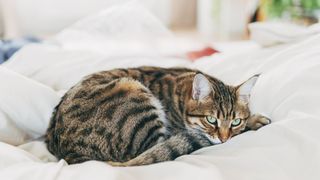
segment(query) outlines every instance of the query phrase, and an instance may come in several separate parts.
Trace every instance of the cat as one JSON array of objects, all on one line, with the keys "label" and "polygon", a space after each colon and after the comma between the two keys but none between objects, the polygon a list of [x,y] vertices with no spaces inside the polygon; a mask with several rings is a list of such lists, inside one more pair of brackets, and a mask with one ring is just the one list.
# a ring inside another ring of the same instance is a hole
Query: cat
[{"label": "cat", "polygon": [[256,130],[272,121],[268,118],[259,114],[251,115],[248,106],[251,89],[258,78],[257,74],[239,86],[229,86],[217,79],[197,70],[180,68],[138,67],[140,68],[118,69],[99,72],[85,77],[64,95],[54,111],[45,137],[48,150],[59,159],[64,159],[70,164],[80,163],[90,160],[97,160],[106,162],[114,166],[133,166],[144,165],[172,160],[182,155],[188,154],[201,148],[225,142],[232,137],[248,130]]}]

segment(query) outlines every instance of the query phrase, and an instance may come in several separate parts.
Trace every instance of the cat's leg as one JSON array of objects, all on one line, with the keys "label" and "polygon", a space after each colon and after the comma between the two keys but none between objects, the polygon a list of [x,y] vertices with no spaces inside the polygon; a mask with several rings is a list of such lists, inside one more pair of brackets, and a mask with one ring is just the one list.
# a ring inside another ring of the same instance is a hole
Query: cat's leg
[{"label": "cat's leg", "polygon": [[271,120],[268,118],[262,115],[258,114],[253,114],[255,115],[250,116],[248,120],[247,121],[246,130],[256,130],[262,127],[271,123]]},{"label": "cat's leg", "polygon": [[205,136],[200,134],[194,133],[182,133],[170,137],[170,138],[162,142],[157,144],[146,151],[135,158],[126,162],[107,162],[114,166],[133,166],[146,165],[166,161],[173,160],[182,155],[188,154],[201,148],[208,146],[213,145]]},{"label": "cat's leg", "polygon": [[68,153],[63,159],[69,164],[75,164],[80,163],[91,160],[93,159],[89,157],[84,155],[81,155],[77,153]]}]

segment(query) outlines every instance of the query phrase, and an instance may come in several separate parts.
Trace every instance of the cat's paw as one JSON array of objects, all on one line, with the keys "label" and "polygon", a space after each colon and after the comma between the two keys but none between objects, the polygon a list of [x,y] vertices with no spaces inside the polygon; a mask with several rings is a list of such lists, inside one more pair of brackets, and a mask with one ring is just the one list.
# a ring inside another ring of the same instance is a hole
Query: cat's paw
[{"label": "cat's paw", "polygon": [[123,167],[127,166],[125,162],[123,163],[124,162],[119,162],[107,161],[108,164],[112,166],[119,167]]},{"label": "cat's paw", "polygon": [[123,167],[130,166],[130,165],[127,160],[127,162],[121,162],[107,161],[108,164],[112,166],[119,167]]},{"label": "cat's paw", "polygon": [[271,123],[271,120],[268,118],[259,114],[255,114],[248,118],[246,128],[250,130],[256,130],[262,127]]}]

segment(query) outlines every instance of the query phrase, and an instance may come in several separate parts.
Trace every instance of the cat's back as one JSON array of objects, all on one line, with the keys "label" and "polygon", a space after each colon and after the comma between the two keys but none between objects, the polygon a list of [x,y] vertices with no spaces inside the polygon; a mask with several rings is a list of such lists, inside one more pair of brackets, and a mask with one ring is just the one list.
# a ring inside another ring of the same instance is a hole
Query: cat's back
[{"label": "cat's back", "polygon": [[164,78],[177,78],[182,75],[190,73],[196,73],[200,71],[186,68],[166,68],[147,66],[141,66],[143,67],[133,68],[124,69],[122,68],[105,71],[98,72],[87,76],[83,78],[83,80],[77,85],[81,85],[84,89],[85,88],[89,86],[92,87],[90,88],[111,82],[113,80],[126,77],[131,78],[137,80],[143,84],[148,87],[154,82],[156,82]]}]

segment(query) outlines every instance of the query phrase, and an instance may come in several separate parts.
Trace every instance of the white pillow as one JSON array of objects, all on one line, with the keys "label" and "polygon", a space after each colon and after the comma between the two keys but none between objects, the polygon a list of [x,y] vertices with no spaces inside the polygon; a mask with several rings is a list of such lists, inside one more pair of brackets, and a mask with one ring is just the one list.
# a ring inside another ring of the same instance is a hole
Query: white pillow
[{"label": "white pillow", "polygon": [[[115,42],[113,41],[122,41],[127,42],[133,39],[139,39],[139,41],[146,38],[152,38],[152,40],[159,36],[164,37],[172,36],[171,32],[164,26],[162,22],[151,13],[147,8],[137,1],[130,1],[130,2],[108,8],[83,19],[68,27],[58,34],[55,38],[59,43],[65,47],[78,49],[77,46],[85,46],[84,49],[91,49],[93,45],[90,43],[95,43],[94,48],[96,48],[97,43],[109,43],[114,46]],[[108,50],[105,45],[103,51]]]},{"label": "white pillow", "polygon": [[320,33],[320,23],[318,23],[308,27],[296,25],[296,24],[281,22],[274,21],[276,22],[261,22],[253,23],[249,25],[250,34],[250,38],[258,43],[263,46],[271,46],[279,44],[290,43],[303,40],[313,35],[318,34]]},{"label": "white pillow", "polygon": [[18,145],[42,136],[46,131],[50,118],[52,112],[54,108],[58,103],[60,98],[57,93],[50,88],[25,77],[0,66],[0,82],[1,86],[0,91],[0,141],[14,145]]},{"label": "white pillow", "polygon": [[154,56],[184,54],[187,48],[191,49],[189,44],[192,44],[192,47],[200,47],[199,43],[182,41],[174,37],[167,27],[157,18],[142,4],[136,1],[130,1],[132,2],[125,3],[111,7],[92,15],[80,20],[74,24],[60,32],[53,38],[53,42],[58,44],[65,49],[72,50],[82,50],[94,52],[108,56],[146,56]]},{"label": "white pillow", "polygon": [[60,31],[65,27],[86,16],[90,14],[101,10],[112,5],[128,1],[129,0],[0,0],[0,5],[2,2],[2,7],[6,7],[2,9],[4,17],[5,36],[8,38],[16,37],[26,35],[36,35],[45,36],[54,34]]}]

